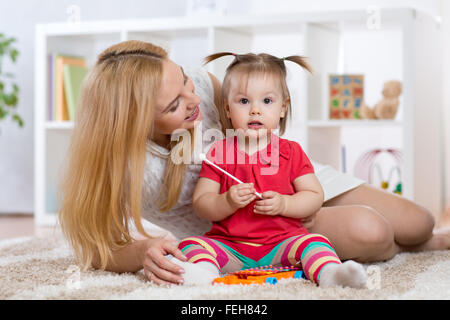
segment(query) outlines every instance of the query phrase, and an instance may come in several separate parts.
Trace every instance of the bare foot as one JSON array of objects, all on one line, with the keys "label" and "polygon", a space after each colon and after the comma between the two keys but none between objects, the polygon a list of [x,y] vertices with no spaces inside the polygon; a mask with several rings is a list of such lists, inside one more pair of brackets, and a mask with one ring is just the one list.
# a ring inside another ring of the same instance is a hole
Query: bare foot
[{"label": "bare foot", "polygon": [[435,229],[431,238],[424,243],[420,245],[409,247],[402,247],[403,251],[408,251],[413,252],[422,251],[445,250],[450,249],[450,227]]}]

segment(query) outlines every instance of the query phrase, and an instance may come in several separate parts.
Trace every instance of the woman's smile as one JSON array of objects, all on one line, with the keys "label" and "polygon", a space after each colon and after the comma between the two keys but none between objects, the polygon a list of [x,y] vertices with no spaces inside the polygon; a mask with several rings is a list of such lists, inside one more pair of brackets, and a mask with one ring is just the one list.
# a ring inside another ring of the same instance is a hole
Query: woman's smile
[{"label": "woman's smile", "polygon": [[185,121],[193,121],[197,118],[200,113],[199,105],[197,105],[194,109],[192,113],[189,116],[185,118]]}]

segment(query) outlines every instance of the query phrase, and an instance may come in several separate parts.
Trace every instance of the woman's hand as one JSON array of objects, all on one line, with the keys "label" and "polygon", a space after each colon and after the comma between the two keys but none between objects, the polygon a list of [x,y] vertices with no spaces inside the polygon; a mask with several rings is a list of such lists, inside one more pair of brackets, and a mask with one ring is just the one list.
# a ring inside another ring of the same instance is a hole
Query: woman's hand
[{"label": "woman's hand", "polygon": [[180,274],[184,273],[183,269],[166,258],[166,255],[170,254],[182,261],[186,261],[187,259],[177,247],[174,241],[162,238],[147,239],[148,241],[143,261],[143,265],[144,273],[149,280],[159,285],[166,284],[183,284],[183,279]]},{"label": "woman's hand", "polygon": [[246,183],[244,184],[239,184],[231,186],[227,192],[226,197],[228,204],[235,210],[242,208],[246,206],[255,199],[256,199],[255,190],[252,183]]},{"label": "woman's hand", "polygon": [[256,201],[254,208],[254,212],[258,214],[273,215],[281,215],[285,212],[287,204],[286,205],[286,200],[285,196],[276,192],[272,191],[267,191],[262,194],[262,200]]}]

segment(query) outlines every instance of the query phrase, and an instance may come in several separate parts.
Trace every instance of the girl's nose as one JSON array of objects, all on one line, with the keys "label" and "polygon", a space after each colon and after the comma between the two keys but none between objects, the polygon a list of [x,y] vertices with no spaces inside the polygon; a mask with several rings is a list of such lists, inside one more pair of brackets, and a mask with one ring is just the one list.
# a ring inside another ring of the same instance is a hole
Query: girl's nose
[{"label": "girl's nose", "polygon": [[253,105],[250,109],[250,115],[260,115],[261,113],[260,107],[259,109],[258,107]]}]

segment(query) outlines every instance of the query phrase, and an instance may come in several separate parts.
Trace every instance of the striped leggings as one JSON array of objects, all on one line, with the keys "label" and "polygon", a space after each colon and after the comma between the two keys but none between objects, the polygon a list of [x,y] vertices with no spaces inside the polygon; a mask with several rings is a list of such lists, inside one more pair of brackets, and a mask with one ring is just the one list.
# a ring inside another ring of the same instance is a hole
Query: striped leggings
[{"label": "striped leggings", "polygon": [[[257,247],[250,245],[237,244],[233,249],[228,241],[228,245],[220,241],[202,236],[190,237],[182,240],[178,246],[191,263],[196,263],[202,261],[206,261],[213,264],[223,273],[227,273],[250,268],[261,266],[273,265],[274,267],[283,266],[293,266],[299,264],[307,278],[316,283],[319,281],[320,273],[324,266],[330,263],[341,264],[341,262],[332,246],[327,238],[318,234],[302,234],[304,235],[294,236],[289,238],[276,245],[267,248],[267,246]],[[249,254],[245,255],[248,252],[252,252],[254,258],[254,252],[260,250],[265,250],[267,253],[257,260],[249,258]]]}]

